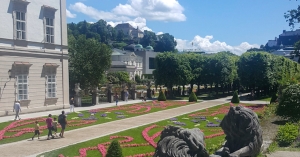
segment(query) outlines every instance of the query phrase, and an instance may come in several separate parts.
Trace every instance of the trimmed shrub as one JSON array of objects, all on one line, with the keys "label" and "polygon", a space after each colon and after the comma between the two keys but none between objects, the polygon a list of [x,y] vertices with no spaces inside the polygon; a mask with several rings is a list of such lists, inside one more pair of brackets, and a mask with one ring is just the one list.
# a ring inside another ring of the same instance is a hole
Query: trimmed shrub
[{"label": "trimmed shrub", "polygon": [[122,150],[122,149],[118,141],[116,140],[114,140],[110,145],[107,151],[106,157],[123,157]]},{"label": "trimmed shrub", "polygon": [[270,103],[271,105],[271,103],[275,103],[278,97],[276,94],[277,93],[274,93],[271,98]]},{"label": "trimmed shrub", "polygon": [[236,90],[233,94],[233,96],[231,100],[231,103],[239,103],[240,101],[237,91]]},{"label": "trimmed shrub", "polygon": [[197,97],[194,92],[191,92],[190,96],[189,94],[189,102],[197,102]]},{"label": "trimmed shrub", "polygon": [[289,120],[293,122],[296,122],[300,120],[300,85],[290,85],[284,90],[283,91],[282,95],[280,95],[279,103],[276,109],[276,113],[277,115]]},{"label": "trimmed shrub", "polygon": [[292,144],[296,139],[298,135],[298,126],[290,123],[285,124],[284,126],[280,126],[276,137],[276,141],[277,141],[279,146],[288,146]]},{"label": "trimmed shrub", "polygon": [[158,101],[166,101],[166,97],[164,93],[164,92],[161,91],[159,92]]}]

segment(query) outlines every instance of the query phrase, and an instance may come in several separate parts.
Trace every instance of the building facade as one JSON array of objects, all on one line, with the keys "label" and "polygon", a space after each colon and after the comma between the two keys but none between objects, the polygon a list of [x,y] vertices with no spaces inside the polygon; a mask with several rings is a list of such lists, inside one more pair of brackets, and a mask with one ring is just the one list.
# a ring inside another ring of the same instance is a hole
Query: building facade
[{"label": "building facade", "polygon": [[144,33],[137,27],[138,28],[135,28],[128,23],[123,23],[121,24],[117,24],[119,25],[115,26],[115,28],[117,32],[119,31],[123,31],[124,34],[132,38],[132,39],[135,38],[142,38],[144,37]]},{"label": "building facade", "polygon": [[158,53],[156,52],[154,52],[154,50],[152,46],[148,46],[145,48],[143,48],[143,46],[139,44],[138,44],[134,46],[134,53],[137,55],[142,57],[143,59],[143,74],[153,74],[153,70],[155,69],[155,58]]},{"label": "building facade", "polygon": [[143,71],[143,58],[139,56],[138,56],[133,52],[128,51],[124,51],[117,49],[113,49],[112,58],[112,62],[111,67],[109,71],[111,72],[124,71],[128,73],[131,80],[133,80],[135,79],[135,75],[142,77]]},{"label": "building facade", "polygon": [[13,105],[15,100],[20,100],[22,108],[22,112],[31,112],[51,110],[67,107],[69,106],[69,87],[68,64],[67,30],[66,17],[66,0],[2,0],[0,7],[0,17],[1,21],[0,26],[1,33],[0,34],[0,116],[12,114]]}]

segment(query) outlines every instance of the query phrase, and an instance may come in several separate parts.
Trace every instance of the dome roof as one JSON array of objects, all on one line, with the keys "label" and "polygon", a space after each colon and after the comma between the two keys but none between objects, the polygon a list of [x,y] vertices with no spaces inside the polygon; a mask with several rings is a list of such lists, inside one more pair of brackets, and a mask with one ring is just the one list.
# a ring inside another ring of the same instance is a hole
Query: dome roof
[{"label": "dome roof", "polygon": [[153,47],[151,46],[147,46],[146,49],[149,50],[153,50]]},{"label": "dome roof", "polygon": [[135,45],[135,48],[143,48],[143,46],[139,44]]}]

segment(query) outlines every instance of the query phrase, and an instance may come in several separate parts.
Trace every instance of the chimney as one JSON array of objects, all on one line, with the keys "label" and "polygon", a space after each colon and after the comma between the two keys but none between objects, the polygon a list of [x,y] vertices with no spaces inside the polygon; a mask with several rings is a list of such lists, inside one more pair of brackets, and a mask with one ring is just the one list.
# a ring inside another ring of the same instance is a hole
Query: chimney
[{"label": "chimney", "polygon": [[283,30],[283,33],[287,32],[285,31],[287,30]]}]

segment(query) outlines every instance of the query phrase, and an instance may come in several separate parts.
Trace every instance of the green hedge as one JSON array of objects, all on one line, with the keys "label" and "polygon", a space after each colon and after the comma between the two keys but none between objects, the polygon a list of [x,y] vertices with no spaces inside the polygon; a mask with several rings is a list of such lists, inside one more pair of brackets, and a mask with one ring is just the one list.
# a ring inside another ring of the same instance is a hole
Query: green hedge
[{"label": "green hedge", "polygon": [[280,126],[276,137],[276,141],[278,142],[279,146],[283,146],[285,147],[291,145],[296,139],[298,135],[298,126],[290,123],[285,124],[284,126]]}]

